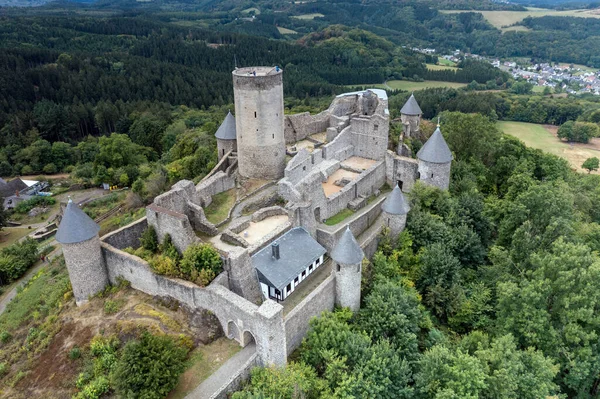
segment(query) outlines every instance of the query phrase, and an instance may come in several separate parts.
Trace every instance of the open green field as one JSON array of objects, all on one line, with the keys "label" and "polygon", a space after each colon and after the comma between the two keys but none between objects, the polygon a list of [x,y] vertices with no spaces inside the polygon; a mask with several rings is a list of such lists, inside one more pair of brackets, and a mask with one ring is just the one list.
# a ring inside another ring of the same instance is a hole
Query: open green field
[{"label": "open green field", "polygon": [[[488,21],[491,24],[497,28],[507,27],[520,21],[529,16],[533,17],[554,16],[566,16],[588,18],[600,18],[600,15],[593,13],[593,10],[572,10],[560,11],[548,9],[534,8],[528,8],[528,11],[479,11]],[[453,13],[472,12],[474,11],[462,10],[439,10],[443,13]],[[515,30],[510,28],[504,30]]]},{"label": "open green field", "polygon": [[455,67],[456,65],[456,63],[452,61],[448,60],[444,58],[439,58],[438,60],[438,64],[444,66]]},{"label": "open green field", "polygon": [[277,27],[279,33],[284,34],[297,34],[298,32],[287,28],[281,27]]},{"label": "open green field", "polygon": [[426,64],[427,69],[430,70],[454,70],[459,69],[454,66],[446,65],[442,65]]},{"label": "open green field", "polygon": [[254,7],[250,7],[252,8],[248,8],[242,11],[242,13],[247,14],[251,13],[249,12],[254,12],[255,15],[260,15],[261,11],[258,8]]},{"label": "open green field", "polygon": [[292,16],[292,18],[295,18],[305,20],[311,20],[318,17],[324,17],[324,15],[320,13],[314,13],[310,14],[305,14],[296,16]]},{"label": "open green field", "polygon": [[[452,82],[436,81],[429,81],[417,82],[402,80],[393,80],[385,82],[387,84],[373,85],[378,88],[391,89],[398,89],[408,91],[413,91],[422,90],[428,88],[458,88],[467,86],[463,83]],[[366,85],[367,87],[370,85]]]},{"label": "open green field", "polygon": [[600,157],[600,151],[593,149],[594,144],[569,144],[558,139],[550,130],[556,130],[556,127],[547,128],[543,125],[520,122],[499,121],[498,124],[499,129],[505,133],[518,138],[528,146],[534,148],[556,155],[565,159],[571,164],[571,166],[579,171],[583,171],[581,166],[586,159],[592,157]]}]

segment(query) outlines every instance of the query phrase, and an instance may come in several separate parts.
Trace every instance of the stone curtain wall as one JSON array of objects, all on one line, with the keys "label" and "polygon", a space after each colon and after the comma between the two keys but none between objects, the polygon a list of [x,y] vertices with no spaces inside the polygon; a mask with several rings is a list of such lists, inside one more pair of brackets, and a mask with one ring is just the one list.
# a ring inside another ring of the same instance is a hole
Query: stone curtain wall
[{"label": "stone curtain wall", "polygon": [[198,197],[202,206],[206,207],[212,203],[212,196],[229,190],[235,187],[236,184],[235,173],[229,175],[223,171],[219,171],[210,177],[200,182],[196,187]]},{"label": "stone curtain wall", "polygon": [[354,150],[354,155],[365,158],[376,160],[380,160],[384,158],[388,145],[389,123],[389,118],[385,118],[379,115],[374,115],[369,117],[351,119],[351,127]]},{"label": "stone curtain wall", "polygon": [[112,284],[117,284],[120,277],[131,283],[132,288],[142,291],[149,295],[173,298],[193,309],[204,309],[213,313],[219,320],[226,335],[231,336],[228,326],[233,325],[238,333],[234,338],[242,344],[244,334],[250,333],[256,342],[260,363],[264,365],[272,364],[279,365],[285,365],[287,360],[286,337],[283,320],[283,307],[272,301],[265,301],[260,307],[235,294],[220,284],[214,282],[206,288],[199,287],[190,282],[158,275],[151,270],[147,262],[138,257],[131,255],[111,246],[106,243],[102,243],[102,249],[108,272],[109,279]]},{"label": "stone curtain wall", "polygon": [[185,214],[180,213],[151,204],[147,208],[147,222],[155,228],[159,241],[162,242],[166,234],[170,234],[173,243],[181,253],[190,245],[199,241],[192,228],[188,218]]},{"label": "stone curtain wall", "polygon": [[327,144],[322,147],[323,154],[323,158],[328,160],[333,159],[337,160],[342,161],[354,155],[354,149],[352,145],[352,139],[351,126],[344,128],[333,141]]},{"label": "stone curtain wall", "polygon": [[320,316],[321,312],[333,310],[335,299],[335,280],[333,275],[331,275],[315,289],[287,315],[285,317],[285,325],[288,357],[301,343],[303,338],[309,330],[309,321],[314,317]]},{"label": "stone curtain wall", "polygon": [[301,149],[298,153],[288,164],[284,172],[284,176],[294,185],[304,178],[307,174],[311,172],[313,168],[319,165],[323,160],[323,154],[322,150],[314,150],[311,154],[305,149]]},{"label": "stone curtain wall", "polygon": [[341,237],[347,226],[349,226],[354,236],[358,237],[370,227],[373,225],[381,213],[381,206],[387,197],[383,196],[381,198],[377,199],[372,208],[367,211],[355,219],[341,223],[334,227],[325,229],[326,228],[317,228],[317,241],[326,248],[328,252],[332,251],[335,246]]},{"label": "stone curtain wall", "polygon": [[139,248],[141,244],[139,239],[148,225],[146,216],[136,221],[102,237],[101,240],[118,249],[123,249],[128,247]]},{"label": "stone curtain wall", "polygon": [[386,174],[387,182],[391,187],[395,187],[400,179],[403,183],[402,188],[402,192],[410,192],[417,178],[418,162],[416,159],[409,158],[397,155],[393,152],[388,150],[386,154]]},{"label": "stone curtain wall", "polygon": [[313,116],[308,112],[292,115],[285,116],[285,122],[284,129],[286,144],[292,144],[305,139],[307,137],[313,134],[324,132],[329,126],[329,118],[330,114],[329,111],[325,111]]},{"label": "stone curtain wall", "polygon": [[386,172],[385,163],[382,161],[361,173],[356,180],[342,188],[342,190],[328,198],[326,203],[321,206],[321,217],[325,219],[335,215],[347,207],[348,203],[359,196],[363,196],[367,197],[371,195],[385,183],[386,179]]}]

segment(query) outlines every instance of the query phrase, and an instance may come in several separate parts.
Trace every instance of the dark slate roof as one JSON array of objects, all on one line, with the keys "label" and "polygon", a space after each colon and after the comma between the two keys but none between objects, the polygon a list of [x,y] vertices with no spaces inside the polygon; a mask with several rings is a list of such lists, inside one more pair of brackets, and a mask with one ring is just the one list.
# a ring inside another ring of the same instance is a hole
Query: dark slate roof
[{"label": "dark slate roof", "polygon": [[16,194],[16,192],[24,190],[28,188],[27,184],[22,181],[21,178],[16,178],[11,180],[7,182],[0,183],[0,196],[4,197],[8,197]]},{"label": "dark slate roof", "polygon": [[410,209],[410,207],[404,196],[402,192],[398,186],[396,186],[387,198],[382,205],[382,210],[389,214],[398,215],[404,215],[408,213]]},{"label": "dark slate roof", "polygon": [[219,139],[230,140],[236,140],[236,124],[235,119],[229,111],[224,120],[216,132],[215,137]]},{"label": "dark slate roof", "polygon": [[365,255],[348,227],[330,254],[331,258],[338,263],[345,264],[356,264],[361,263]]},{"label": "dark slate roof", "polygon": [[280,259],[275,259],[272,255],[272,246],[270,245],[262,249],[251,257],[254,266],[258,272],[260,281],[276,288],[282,290],[313,262],[326,253],[326,249],[310,236],[310,235],[303,227],[298,227],[290,230],[275,241],[279,244]]},{"label": "dark slate roof", "polygon": [[77,243],[88,240],[97,235],[100,229],[99,225],[94,222],[89,216],[74,203],[70,198],[65,210],[62,219],[55,237],[57,241],[64,244]]},{"label": "dark slate roof", "polygon": [[417,153],[417,158],[424,161],[434,163],[442,164],[451,162],[453,158],[452,154],[438,126],[436,130],[423,146]]},{"label": "dark slate roof", "polygon": [[423,113],[417,101],[414,96],[414,94],[411,94],[411,95],[401,110],[401,114],[410,115],[420,115]]}]

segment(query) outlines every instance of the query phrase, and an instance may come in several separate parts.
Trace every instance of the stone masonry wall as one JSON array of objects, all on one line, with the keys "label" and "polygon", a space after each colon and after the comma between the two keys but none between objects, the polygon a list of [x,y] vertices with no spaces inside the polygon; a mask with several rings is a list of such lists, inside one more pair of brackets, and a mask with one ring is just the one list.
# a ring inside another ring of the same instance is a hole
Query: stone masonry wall
[{"label": "stone masonry wall", "polygon": [[288,357],[301,343],[303,338],[309,330],[309,321],[314,317],[319,316],[322,312],[333,310],[335,298],[335,278],[331,275],[316,288],[285,317],[285,322],[287,349]]},{"label": "stone masonry wall", "polygon": [[388,146],[389,124],[389,120],[379,115],[372,115],[374,116],[357,118],[352,119],[350,124],[354,149],[354,155],[365,158],[377,160],[383,160]]},{"label": "stone masonry wall", "polygon": [[237,391],[241,389],[243,382],[249,379],[251,370],[255,367],[260,366],[259,358],[257,354],[255,354],[250,357],[237,373],[229,377],[228,381],[224,381],[222,385],[213,395],[205,399],[227,399],[232,393]]},{"label": "stone masonry wall", "polygon": [[385,196],[377,199],[372,208],[367,211],[358,217],[348,222],[341,223],[333,229],[317,228],[316,234],[316,238],[319,243],[326,248],[328,252],[332,251],[335,246],[341,237],[347,226],[349,226],[354,236],[358,237],[371,226],[372,226],[381,213],[381,205],[385,199]]},{"label": "stone masonry wall", "polygon": [[106,235],[101,238],[101,240],[119,249],[128,248],[126,247],[138,248],[141,244],[139,240],[143,232],[148,227],[147,218],[143,216],[143,218]]},{"label": "stone masonry wall", "polygon": [[219,320],[226,335],[231,336],[228,326],[234,324],[239,335],[234,337],[239,343],[243,342],[243,334],[247,332],[251,333],[257,345],[257,350],[262,365],[286,365],[286,338],[283,321],[283,307],[272,301],[265,301],[260,307],[235,294],[219,284],[212,284],[205,288],[199,287],[190,282],[154,274],[147,263],[138,257],[126,253],[113,247],[106,243],[102,243],[102,250],[108,271],[108,275],[111,283],[116,284],[119,277],[129,281],[132,287],[153,296],[170,297],[184,304],[192,309],[204,309],[213,313]]},{"label": "stone masonry wall", "polygon": [[70,279],[77,306],[87,302],[89,297],[103,290],[108,283],[108,277],[100,247],[99,237],[96,235],[90,239],[82,242],[69,244],[62,244],[62,248]]},{"label": "stone masonry wall", "polygon": [[417,178],[418,167],[418,163],[416,159],[409,158],[400,156],[391,151],[386,151],[386,175],[387,181],[390,187],[394,187],[398,184],[398,180],[402,182],[402,192],[410,192]]},{"label": "stone masonry wall", "polygon": [[170,234],[174,245],[181,253],[190,245],[200,241],[192,228],[189,220],[187,216],[183,214],[151,204],[147,208],[146,214],[148,225],[152,225],[156,230],[159,241],[162,242],[166,234]]},{"label": "stone masonry wall", "polygon": [[419,180],[428,185],[440,188],[440,189],[445,190],[449,189],[451,163],[439,164],[427,162],[419,160],[418,167],[418,172]]},{"label": "stone masonry wall", "polygon": [[316,150],[310,153],[305,149],[301,149],[298,153],[288,164],[284,172],[284,176],[293,184],[296,184],[309,173],[312,169],[323,161],[323,152],[320,150]]},{"label": "stone masonry wall", "polygon": [[200,182],[196,187],[197,194],[201,204],[204,208],[211,204],[214,195],[227,191],[235,187],[236,183],[236,177],[235,173],[230,176],[222,171],[218,171],[212,176]]},{"label": "stone masonry wall", "polygon": [[310,135],[317,133],[324,132],[329,126],[329,111],[325,111],[313,116],[308,112],[292,115],[287,115],[285,118],[285,122],[284,127],[286,143],[288,144],[292,144],[298,141],[303,140]]}]

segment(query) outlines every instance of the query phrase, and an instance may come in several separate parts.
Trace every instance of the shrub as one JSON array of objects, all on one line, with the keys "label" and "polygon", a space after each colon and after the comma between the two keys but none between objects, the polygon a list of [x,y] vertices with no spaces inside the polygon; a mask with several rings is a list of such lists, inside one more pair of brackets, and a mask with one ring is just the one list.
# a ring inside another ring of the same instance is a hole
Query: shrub
[{"label": "shrub", "polygon": [[44,207],[53,205],[57,202],[54,198],[42,196],[34,196],[29,199],[24,201],[19,202],[15,208],[15,212],[20,214],[24,214],[29,212],[34,208],[39,206]]},{"label": "shrub", "polygon": [[152,251],[153,253],[157,251],[158,247],[158,238],[155,230],[153,226],[148,226],[141,235],[140,240],[142,247],[147,250]]},{"label": "shrub", "polygon": [[104,376],[99,376],[83,387],[83,390],[77,394],[75,398],[80,399],[97,399],[109,391],[110,385],[108,379]]},{"label": "shrub", "polygon": [[79,347],[75,346],[69,352],[69,359],[74,360],[75,360],[81,357],[81,351]]},{"label": "shrub", "polygon": [[179,375],[185,370],[185,361],[187,354],[187,349],[177,345],[173,338],[166,336],[155,336],[145,332],[139,340],[128,342],[115,369],[114,376],[115,387],[122,396],[132,398],[158,399],[166,396],[174,387],[177,383]]},{"label": "shrub", "polygon": [[104,313],[107,314],[112,314],[116,313],[120,310],[124,303],[124,301],[122,300],[113,300],[107,299],[104,303]]},{"label": "shrub", "polygon": [[45,165],[43,169],[43,172],[46,174],[53,174],[57,173],[58,170],[56,165],[54,163],[50,163],[46,165]]},{"label": "shrub", "polygon": [[163,255],[155,255],[149,262],[149,263],[153,270],[160,274],[169,276],[174,277],[181,277],[175,260],[167,256]]},{"label": "shrub", "polygon": [[0,377],[2,377],[8,373],[10,369],[6,362],[2,362],[1,364],[0,362]]},{"label": "shrub", "polygon": [[109,353],[115,353],[119,345],[119,342],[117,338],[113,336],[109,337],[105,337],[98,335],[91,340],[90,346],[90,351],[92,355],[97,357]]},{"label": "shrub", "polygon": [[204,269],[208,271],[212,271],[215,275],[219,274],[222,270],[222,261],[220,255],[212,246],[205,244],[196,244],[188,247],[184,253],[183,256],[180,267],[182,273],[187,277],[191,277],[194,270],[200,273],[200,271]]},{"label": "shrub", "polygon": [[12,335],[8,332],[6,331],[2,331],[4,332],[0,333],[0,341],[3,343],[7,343],[12,339]]},{"label": "shrub", "polygon": [[170,234],[166,234],[164,238],[163,243],[161,247],[161,251],[163,255],[167,256],[177,261],[181,258],[181,256],[172,241]]}]

